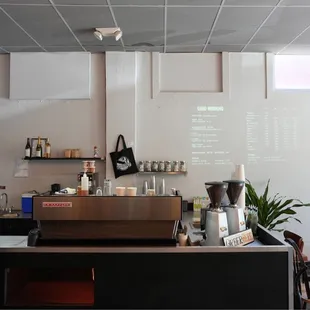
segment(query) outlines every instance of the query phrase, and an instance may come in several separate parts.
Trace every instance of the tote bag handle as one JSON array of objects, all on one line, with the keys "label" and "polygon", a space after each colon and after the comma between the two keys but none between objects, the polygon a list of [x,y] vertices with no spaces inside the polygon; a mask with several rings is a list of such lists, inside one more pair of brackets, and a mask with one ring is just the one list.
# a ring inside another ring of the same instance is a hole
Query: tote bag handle
[{"label": "tote bag handle", "polygon": [[119,135],[117,141],[115,152],[119,152],[118,151],[120,140],[122,140],[123,146],[123,148],[127,149],[125,148],[127,148],[125,140],[123,135]]}]

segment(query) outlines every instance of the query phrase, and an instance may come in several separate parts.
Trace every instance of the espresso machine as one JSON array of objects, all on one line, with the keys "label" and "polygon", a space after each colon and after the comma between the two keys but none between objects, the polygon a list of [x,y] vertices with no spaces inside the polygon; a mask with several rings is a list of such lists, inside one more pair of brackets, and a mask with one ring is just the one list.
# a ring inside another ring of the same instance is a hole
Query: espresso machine
[{"label": "espresso machine", "polygon": [[228,184],[223,182],[207,182],[205,184],[211,203],[206,213],[206,219],[205,228],[206,240],[203,245],[210,246],[224,246],[223,238],[229,235],[228,225],[226,212],[221,208],[221,202],[227,190]]},{"label": "espresso machine", "polygon": [[236,180],[230,180],[226,181],[223,181],[228,184],[228,187],[226,192],[230,202],[230,205],[224,207],[224,209],[227,215],[228,226],[229,232],[230,234],[234,234],[245,230],[246,228],[245,218],[243,209],[240,207],[238,207],[237,202],[242,191],[244,187],[245,182],[244,181]]}]

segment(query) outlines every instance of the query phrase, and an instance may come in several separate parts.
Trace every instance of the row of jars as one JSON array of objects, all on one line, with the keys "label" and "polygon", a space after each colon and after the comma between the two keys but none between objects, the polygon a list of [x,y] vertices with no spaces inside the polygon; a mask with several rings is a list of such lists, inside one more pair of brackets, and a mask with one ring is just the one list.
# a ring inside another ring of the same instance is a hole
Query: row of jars
[{"label": "row of jars", "polygon": [[185,172],[187,171],[186,162],[184,161],[140,161],[138,167],[140,172]]}]

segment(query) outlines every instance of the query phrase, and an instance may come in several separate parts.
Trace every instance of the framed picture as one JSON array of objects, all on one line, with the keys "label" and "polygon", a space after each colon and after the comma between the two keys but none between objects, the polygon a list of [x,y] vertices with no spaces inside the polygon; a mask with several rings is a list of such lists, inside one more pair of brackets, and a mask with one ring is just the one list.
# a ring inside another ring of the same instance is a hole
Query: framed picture
[{"label": "framed picture", "polygon": [[[31,138],[31,155],[29,156],[33,157],[37,157],[35,156],[36,152],[36,149],[38,141],[38,138]],[[45,145],[47,141],[47,138],[40,138],[41,142],[42,150],[42,157],[45,157]]]}]

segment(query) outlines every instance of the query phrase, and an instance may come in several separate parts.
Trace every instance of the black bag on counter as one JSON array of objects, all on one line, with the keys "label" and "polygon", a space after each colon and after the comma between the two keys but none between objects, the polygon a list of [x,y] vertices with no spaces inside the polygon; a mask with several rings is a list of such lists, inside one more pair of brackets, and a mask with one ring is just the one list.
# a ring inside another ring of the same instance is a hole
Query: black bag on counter
[{"label": "black bag on counter", "polygon": [[[117,141],[115,152],[111,152],[110,155],[114,171],[115,177],[116,178],[126,175],[138,173],[138,170],[133,152],[132,148],[127,148],[125,140],[123,135],[119,135]],[[123,149],[119,151],[118,149],[119,147],[120,140],[122,140],[123,144]]]}]

